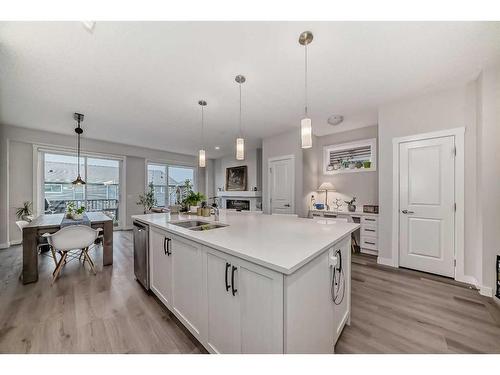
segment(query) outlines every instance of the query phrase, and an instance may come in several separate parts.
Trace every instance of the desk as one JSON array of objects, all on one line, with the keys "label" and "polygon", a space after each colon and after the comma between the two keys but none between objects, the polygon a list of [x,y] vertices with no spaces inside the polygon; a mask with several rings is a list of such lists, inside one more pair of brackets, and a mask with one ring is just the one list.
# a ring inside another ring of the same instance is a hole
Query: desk
[{"label": "desk", "polygon": [[377,255],[378,253],[378,214],[369,213],[365,213],[361,211],[350,212],[346,211],[309,210],[309,218],[315,218],[319,217],[326,218],[346,218],[352,222],[360,223],[360,239],[359,243],[361,252],[366,254]]},{"label": "desk", "polygon": [[[29,224],[23,228],[23,273],[22,271],[23,284],[26,284],[38,281],[38,260],[37,247],[40,236],[45,233],[53,233],[59,230],[64,214],[49,214],[47,215],[41,215],[37,217]],[[95,229],[99,228],[103,228],[103,266],[113,265],[113,220],[101,212],[87,212],[86,214],[91,223],[91,227]]]}]

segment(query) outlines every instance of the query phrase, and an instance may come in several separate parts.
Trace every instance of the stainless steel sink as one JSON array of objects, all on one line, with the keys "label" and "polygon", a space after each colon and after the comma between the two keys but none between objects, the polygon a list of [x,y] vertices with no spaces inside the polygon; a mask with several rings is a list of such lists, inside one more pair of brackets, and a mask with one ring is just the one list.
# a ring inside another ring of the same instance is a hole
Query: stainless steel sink
[{"label": "stainless steel sink", "polygon": [[197,220],[185,220],[187,221],[170,222],[170,224],[171,224],[185,228],[191,228],[196,227],[207,224],[210,224],[210,222]]},{"label": "stainless steel sink", "polygon": [[201,231],[214,229],[218,228],[225,227],[228,225],[226,224],[215,223],[211,222],[198,220],[184,220],[186,221],[170,222],[170,224],[178,226],[189,229],[195,231]]},{"label": "stainless steel sink", "polygon": [[195,231],[204,231],[228,226],[225,224],[215,224],[211,223],[209,224],[203,224],[203,225],[190,228],[188,229]]}]

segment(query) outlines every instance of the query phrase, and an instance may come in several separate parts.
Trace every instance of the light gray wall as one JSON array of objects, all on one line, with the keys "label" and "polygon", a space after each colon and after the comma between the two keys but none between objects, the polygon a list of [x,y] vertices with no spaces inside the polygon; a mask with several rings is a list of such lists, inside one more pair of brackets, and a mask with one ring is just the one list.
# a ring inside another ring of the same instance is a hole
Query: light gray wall
[{"label": "light gray wall", "polygon": [[392,190],[393,173],[393,165],[392,142],[393,138],[418,134],[452,128],[465,127],[465,161],[465,274],[477,277],[478,263],[481,255],[476,243],[477,233],[476,224],[477,219],[476,164],[476,87],[475,82],[470,84],[439,92],[417,97],[402,100],[382,106],[379,110],[379,157],[378,161],[379,179],[379,203],[380,207],[379,228],[379,257],[391,259],[392,248],[392,204],[393,194],[398,194]]},{"label": "light gray wall", "polygon": [[332,192],[327,195],[331,206],[333,198],[339,198],[343,200],[349,200],[353,197],[357,197],[356,204],[360,207],[364,204],[378,204],[378,171],[329,175],[323,174],[323,147],[343,143],[372,138],[377,138],[378,134],[378,128],[376,125],[363,128],[317,137],[313,143],[313,149],[316,154],[317,166],[317,186],[313,186],[311,191],[305,191],[310,200],[310,195],[314,194],[317,202],[323,203],[325,199],[325,193],[318,193],[316,190],[319,185],[324,182],[331,182],[335,187],[338,192]]},{"label": "light gray wall", "polygon": [[261,169],[262,149],[253,149],[245,152],[245,160],[236,160],[235,155],[229,155],[221,158],[215,159],[214,168],[214,174],[215,192],[219,188],[225,189],[225,180],[226,168],[247,165],[247,190],[252,190],[255,186],[260,192],[262,188],[261,175]]},{"label": "light gray wall", "polygon": [[[65,135],[11,126],[1,126],[0,131],[1,138],[0,161],[0,212],[1,216],[0,235],[0,245],[5,246],[10,241],[16,241],[20,239],[20,235],[15,226],[15,209],[25,201],[33,201],[33,144],[74,148],[75,144],[74,136]],[[136,205],[138,194],[143,193],[145,188],[145,170],[146,160],[160,161],[186,165],[197,166],[197,160],[196,156],[168,152],[90,139],[83,137],[82,142],[82,148],[84,152],[108,154],[125,157],[126,171],[126,226],[130,227],[131,223],[130,215],[141,213],[141,208]],[[203,178],[199,178],[204,183],[198,189],[204,193],[206,186]],[[7,166],[9,170],[7,175]]]},{"label": "light gray wall", "polygon": [[262,175],[263,209],[264,213],[270,213],[268,183],[268,159],[274,157],[289,155],[295,155],[295,205],[296,213],[300,216],[307,216],[307,209],[303,204],[304,200],[303,191],[303,153],[300,144],[300,131],[298,127],[296,129],[264,139],[262,146]]},{"label": "light gray wall", "polygon": [[480,140],[478,191],[479,202],[482,218],[478,228],[480,240],[483,250],[482,265],[481,263],[482,282],[484,286],[492,288],[494,294],[496,276],[495,267],[497,254],[500,255],[500,245],[498,239],[498,233],[500,226],[500,100],[500,65],[484,70],[478,81],[478,92],[479,96],[478,105],[478,139]]}]

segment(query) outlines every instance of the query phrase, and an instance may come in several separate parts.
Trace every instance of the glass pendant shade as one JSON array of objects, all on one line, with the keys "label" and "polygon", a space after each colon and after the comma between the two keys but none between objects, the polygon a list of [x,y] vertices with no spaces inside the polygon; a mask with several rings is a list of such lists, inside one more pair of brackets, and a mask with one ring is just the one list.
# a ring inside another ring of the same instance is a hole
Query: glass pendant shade
[{"label": "glass pendant shade", "polygon": [[301,148],[305,149],[306,148],[311,148],[312,146],[312,126],[311,119],[309,118],[303,118],[301,121]]},{"label": "glass pendant shade", "polygon": [[240,137],[236,139],[236,159],[239,160],[244,160],[244,139]]},{"label": "glass pendant shade", "polygon": [[204,168],[206,165],[206,161],[205,150],[201,149],[199,151],[199,167]]}]

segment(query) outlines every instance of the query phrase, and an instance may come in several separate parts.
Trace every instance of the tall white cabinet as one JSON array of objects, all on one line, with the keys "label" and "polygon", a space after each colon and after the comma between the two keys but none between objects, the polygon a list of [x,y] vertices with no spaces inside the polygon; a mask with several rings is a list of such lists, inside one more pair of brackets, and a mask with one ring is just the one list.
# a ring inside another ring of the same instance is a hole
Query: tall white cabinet
[{"label": "tall white cabinet", "polygon": [[[164,230],[150,227],[150,286],[152,291],[203,345],[210,353],[302,353],[306,352],[333,353],[335,342],[350,313],[350,301],[347,296],[342,306],[334,306],[330,297],[331,273],[328,258],[333,249],[329,249],[291,275],[286,275],[203,245]],[[344,264],[350,264],[350,238],[346,237],[334,246],[343,249]],[[350,296],[350,277],[346,285]],[[346,274],[350,276],[350,269],[346,269]]]}]

